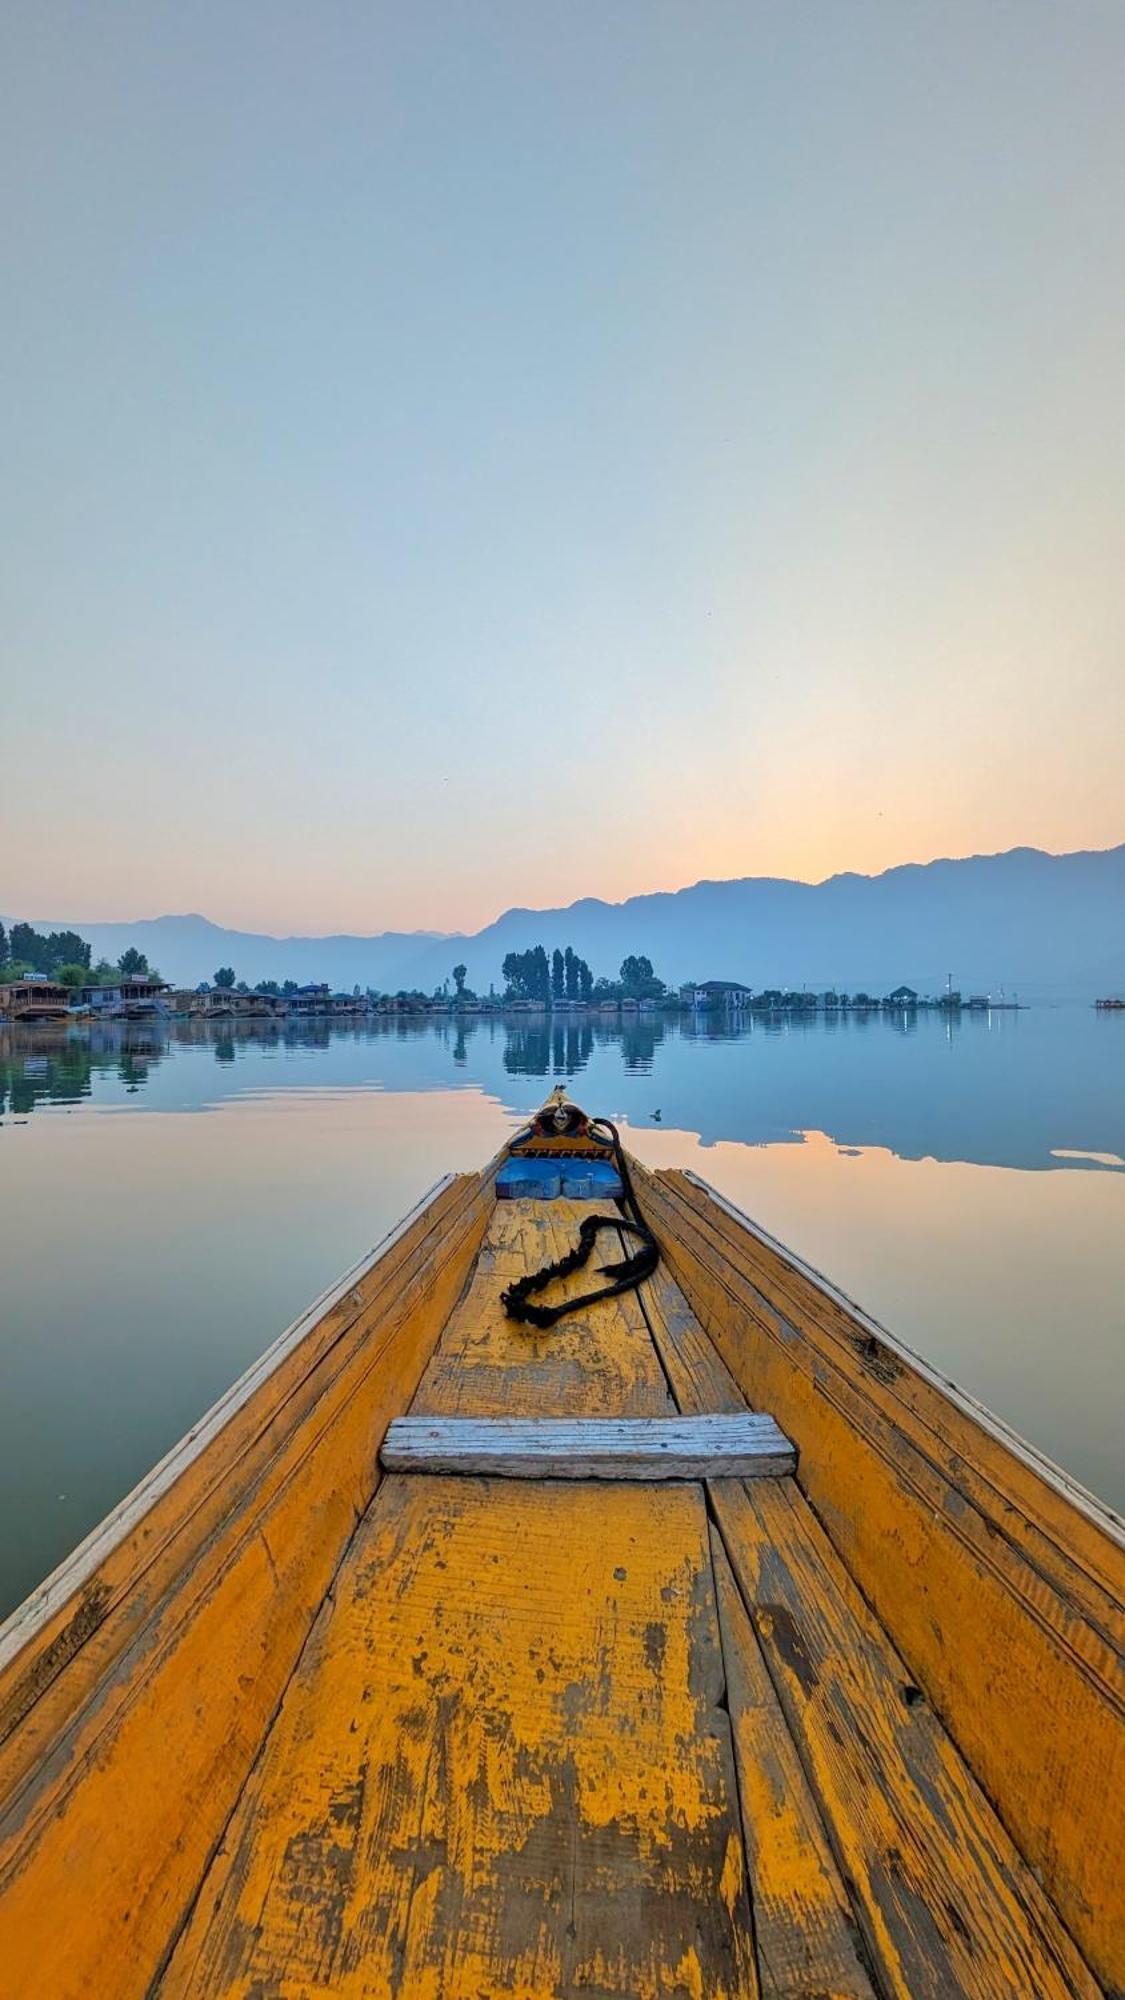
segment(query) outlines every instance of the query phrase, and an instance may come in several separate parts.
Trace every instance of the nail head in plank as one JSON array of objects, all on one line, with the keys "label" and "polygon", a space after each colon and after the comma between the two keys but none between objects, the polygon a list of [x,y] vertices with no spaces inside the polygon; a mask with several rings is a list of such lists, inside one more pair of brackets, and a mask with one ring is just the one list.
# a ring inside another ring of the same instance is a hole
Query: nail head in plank
[{"label": "nail head in plank", "polygon": [[795,1469],[796,1451],[769,1414],[745,1411],[682,1417],[541,1419],[537,1418],[407,1416],[390,1424],[380,1455],[386,1470],[428,1473],[459,1473],[530,1479],[677,1479],[783,1477]]}]

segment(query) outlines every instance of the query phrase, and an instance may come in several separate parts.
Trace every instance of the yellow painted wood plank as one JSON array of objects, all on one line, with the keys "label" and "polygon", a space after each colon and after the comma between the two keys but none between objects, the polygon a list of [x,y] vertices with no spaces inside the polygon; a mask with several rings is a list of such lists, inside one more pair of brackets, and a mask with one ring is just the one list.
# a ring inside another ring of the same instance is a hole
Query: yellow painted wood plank
[{"label": "yellow painted wood plank", "polygon": [[899,2000],[1009,2000],[1016,1994],[1043,2000],[1098,2000],[1099,1990],[1051,1904],[878,1624],[792,1481],[715,1483],[711,1489],[723,1540],[801,1759],[816,1793],[882,1983]]},{"label": "yellow painted wood plank", "polygon": [[[720,1546],[715,1564],[763,1988],[780,1994],[852,1990],[847,1979],[864,1978],[830,1885],[842,1896],[835,1862],[828,1853],[827,1828],[855,1888],[856,1905],[881,1966],[886,1920],[870,1889],[886,1874],[886,1823],[867,1807],[870,1794],[907,1785],[890,1804],[913,1828],[915,1878],[901,1894],[904,1908],[913,1894],[926,1917],[911,1958],[884,1969],[890,1989],[915,1994],[927,1963],[934,1993],[1004,1991],[1005,1966],[962,1965],[960,1988],[940,1935],[953,1905],[947,1881],[929,1871],[930,1856],[949,1857],[953,1799],[973,1834],[970,1852],[995,1857],[992,1873],[982,1869],[965,1899],[988,1937],[1025,1925],[1030,1965],[1040,1951],[1048,1966],[1038,1993],[1091,1990],[1092,1982],[1058,1919],[931,1711],[916,1711],[909,1673],[850,1581],[794,1482],[783,1482],[784,1502],[767,1503],[770,1530],[758,1529],[760,1565],[787,1564],[791,1592],[783,1608],[767,1607],[761,1615],[771,1635],[778,1619],[791,1631],[817,1630],[840,1687],[865,1693],[835,1703],[824,1739],[859,1771],[853,1794],[823,1792],[823,1822],[797,1760],[822,1733],[808,1708],[817,1684],[789,1675],[788,1731],[758,1638]],[[742,1394],[665,1267],[642,1286],[641,1298],[680,1408],[738,1407]],[[708,1487],[718,1522],[735,1544],[746,1534],[747,1511],[740,1482],[715,1481]],[[869,1718],[874,1703],[895,1754],[880,1750],[877,1783],[864,1768],[870,1744],[881,1740]],[[824,1951],[828,1962],[806,1980],[801,1953]],[[786,1658],[784,1647],[769,1653],[779,1677]],[[834,1810],[847,1822],[837,1829]]]},{"label": "yellow painted wood plank", "polygon": [[1125,1667],[1118,1646],[1125,1576],[1121,1551],[1094,1523],[928,1381],[894,1350],[869,1339],[861,1322],[799,1270],[786,1278],[780,1252],[763,1250],[700,1189],[677,1174],[648,1175],[640,1171],[642,1203],[660,1238],[666,1263],[751,1403],[769,1410],[800,1448],[799,1477],[833,1542],[975,1772],[1026,1860],[1036,1870],[1104,1985],[1125,1990]]},{"label": "yellow painted wood plank", "polygon": [[721,1542],[712,1529],[712,1547],[731,1722],[735,1742],[742,1820],[753,1907],[756,1950],[764,2000],[808,2000],[811,1995],[831,1995],[833,2000],[873,2000],[873,1988],[864,1967],[858,1927],[815,1802]]},{"label": "yellow painted wood plank", "polygon": [[[783,1342],[798,1335],[797,1364],[809,1369],[819,1361],[842,1367],[871,1402],[891,1409],[904,1435],[929,1453],[987,1519],[993,1520],[1067,1601],[1080,1607],[1095,1628],[1119,1649],[1125,1641],[1125,1548],[1119,1520],[988,1412],[949,1384],[825,1281],[768,1238],[749,1230],[738,1213],[681,1172],[646,1175],[645,1187],[667,1211],[669,1264],[675,1272],[684,1220],[701,1235],[710,1269],[738,1308],[750,1308],[751,1328],[766,1330]],[[748,1347],[742,1358],[751,1362],[758,1349]]]},{"label": "yellow painted wood plank", "polygon": [[664,1262],[642,1283],[638,1297],[678,1409],[684,1412],[734,1412],[748,1408],[747,1398],[737,1383]]},{"label": "yellow painted wood plank", "polygon": [[[857,1922],[821,1817],[720,1538],[712,1526],[712,1554],[727,1683],[727,1698],[736,1752],[742,1822],[753,1910],[758,1967],[764,2000],[808,2000],[811,1995],[832,1996],[832,2000],[874,2000]],[[682,1411],[745,1409],[747,1401],[664,1263],[641,1287],[640,1298],[678,1406]]]},{"label": "yellow painted wood plank", "polygon": [[[605,1203],[522,1200],[496,1203],[469,1292],[452,1316],[411,1408],[413,1414],[546,1415],[655,1415],[675,1410],[652,1340],[635,1295],[623,1293],[543,1332],[506,1318],[499,1295],[511,1278],[561,1257],[576,1241],[583,1216],[605,1212]],[[607,1231],[588,1266],[551,1288],[550,1300],[577,1295],[604,1284],[593,1266],[616,1258],[617,1239]]]},{"label": "yellow painted wood plank", "polygon": [[570,1994],[711,2000],[757,1992],[703,1502],[697,1487],[574,1487],[396,1476],[385,1481],[343,1568],[160,1990],[165,2000],[394,1996],[412,2000],[539,2000]]}]

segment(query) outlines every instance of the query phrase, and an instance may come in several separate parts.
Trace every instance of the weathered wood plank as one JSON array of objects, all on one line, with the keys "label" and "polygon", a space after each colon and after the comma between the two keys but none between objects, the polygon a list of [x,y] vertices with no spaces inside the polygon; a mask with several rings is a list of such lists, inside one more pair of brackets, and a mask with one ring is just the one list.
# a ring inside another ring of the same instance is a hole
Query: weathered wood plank
[{"label": "weathered wood plank", "polygon": [[[727,1699],[736,1752],[741,1815],[763,2000],[810,2000],[810,1996],[831,1995],[834,2000],[875,2000],[856,1916],[829,1841],[817,1798],[812,1792],[719,1535],[712,1526],[712,1554],[727,1684]],[[642,1307],[680,1410],[745,1410],[746,1399],[664,1263],[640,1288]]]},{"label": "weathered wood plank", "polygon": [[[560,1257],[577,1239],[579,1222],[587,1214],[604,1213],[604,1205],[559,1200],[553,1202],[517,1201],[497,1204],[468,1294],[454,1314],[422,1382],[410,1413],[514,1415],[674,1415],[674,1407],[649,1330],[634,1294],[607,1300],[545,1332],[508,1320],[499,1301],[507,1280]],[[551,1289],[550,1299],[578,1295],[602,1282],[588,1270],[574,1273]]]},{"label": "weathered wood plank", "polygon": [[875,2000],[864,1964],[858,1927],[813,1796],[720,1539],[712,1529],[712,1549],[730,1713],[736,1753],[742,1823],[750,1883],[759,1974],[764,2000],[808,2000],[811,1995],[832,1995],[834,2000]]},{"label": "weathered wood plank", "polygon": [[[187,1468],[198,1498],[171,1576],[172,1543],[147,1572],[145,1588],[129,1595],[53,1680],[4,1748],[15,1761],[0,1817],[0,1992],[76,1996],[103,1991],[126,2000],[147,1990],[197,1890],[200,1876],[240,1791],[338,1562],[378,1480],[373,1450],[388,1420],[408,1402],[450,1307],[461,1289],[486,1214],[480,1181],[474,1176],[431,1242],[424,1218],[416,1218],[411,1252],[388,1299],[376,1283],[330,1309],[331,1338],[311,1327],[312,1380],[294,1383],[287,1358]],[[200,1496],[224,1492],[221,1474],[227,1452],[257,1467],[256,1479],[234,1479],[226,1512]],[[275,1430],[274,1390],[303,1415]],[[72,1674],[81,1692],[75,1708],[65,1703]],[[114,1643],[115,1618],[127,1619],[122,1644]],[[194,1525],[197,1512],[208,1526],[200,1539]],[[258,1440],[273,1446],[263,1464]],[[28,1740],[39,1752],[28,1767]]]},{"label": "weathered wood plank", "polygon": [[[1091,1991],[1092,1982],[1057,1917],[932,1711],[924,1703],[887,1636],[862,1600],[793,1480],[777,1486],[778,1504],[768,1502],[770,1530],[757,1534],[761,1565],[779,1561],[816,1601],[786,1606],[784,1613],[738,1591],[721,1543],[716,1539],[714,1559],[763,1992],[852,1991],[846,1980],[864,1976],[846,1914],[841,1926],[839,1900],[845,1878],[882,1982],[897,1993],[1001,1992],[1006,1971],[989,1967],[985,1949],[979,1989],[966,1959],[958,1988],[940,1936],[950,1908],[948,1882],[928,1866],[931,1854],[953,1866],[962,1885],[981,1857],[993,1856],[992,1869],[980,1867],[967,1899],[988,1938],[1024,1921],[1031,1951],[1043,1949],[1049,1971],[1057,1953],[1061,1991]],[[663,1265],[641,1288],[641,1300],[678,1402],[685,1409],[740,1406],[744,1399],[723,1361],[702,1332],[674,1280]],[[799,1648],[806,1624],[832,1633],[824,1642],[838,1695],[819,1734],[856,1773],[854,1793],[821,1786],[808,1744],[818,1736],[816,1720],[804,1713],[821,1683],[793,1679],[783,1708],[765,1662],[777,1662],[755,1625],[771,1631],[787,1614]],[[876,1783],[898,1793],[891,1805],[913,1829],[913,1873],[900,1888],[903,1909],[915,1898],[920,1924],[915,1961],[887,1960],[885,1912],[872,1906],[870,1885],[889,1874],[886,1823],[869,1807],[871,1745],[890,1737],[896,1751],[879,1750]],[[708,1488],[716,1521],[733,1546],[745,1540],[746,1491],[736,1482],[714,1481]],[[816,1977],[803,1973],[805,1951],[828,1954]],[[863,1700],[843,1694],[867,1672]],[[883,1736],[871,1726],[871,1701],[879,1707]],[[920,1984],[923,1963],[931,1964],[930,1986]],[[744,1561],[739,1576],[745,1588],[752,1579]]]},{"label": "weathered wood plank", "polygon": [[[672,1171],[647,1177],[665,1203],[670,1196],[681,1217],[708,1239],[714,1272],[726,1282],[749,1281],[752,1307],[781,1332],[797,1329],[807,1370],[823,1358],[841,1366],[872,1400],[891,1405],[904,1432],[961,1483],[973,1506],[1026,1555],[1058,1591],[1081,1608],[1094,1628],[1119,1650],[1125,1638],[1125,1521],[975,1399],[925,1361],[821,1275],[757,1227],[721,1195],[692,1174]],[[674,1271],[678,1244],[668,1246]]]},{"label": "weathered wood plank", "polygon": [[1099,1990],[1059,1917],[845,1570],[793,1481],[714,1484],[711,1491],[724,1544],[794,1741],[817,1797],[882,1986],[899,2000],[1010,2000],[1015,1993],[1043,2000],[1099,2000]]},{"label": "weathered wood plank", "polygon": [[659,1234],[666,1263],[748,1399],[769,1407],[800,1449],[800,1480],[833,1542],[999,1811],[1001,1818],[1108,1988],[1125,1990],[1125,1820],[1125,1674],[1119,1644],[1125,1585],[1125,1557],[1113,1532],[1051,1482],[1047,1471],[1009,1451],[1002,1427],[977,1418],[968,1400],[944,1396],[936,1377],[801,1268],[787,1269],[784,1252],[743,1229],[731,1212],[685,1176],[637,1171],[645,1210]]},{"label": "weathered wood plank", "polygon": [[734,1414],[710,1414],[685,1417],[544,1419],[407,1416],[392,1421],[382,1446],[381,1462],[385,1470],[418,1473],[456,1473],[528,1479],[699,1480],[709,1477],[779,1477],[792,1473],[796,1462],[793,1449],[770,1416],[744,1411]]},{"label": "weathered wood plank", "polygon": [[735,1801],[735,1785],[702,1498],[693,1487],[577,1486],[394,1477],[386,1480],[354,1542],[160,1989],[165,2000],[260,1994],[365,1993],[391,2000],[549,2000],[578,1992],[640,2000],[753,1995],[758,1992]]},{"label": "weathered wood plank", "polygon": [[638,1298],[678,1409],[683,1413],[710,1411],[743,1412],[749,1401],[737,1383],[664,1262],[640,1286]]}]

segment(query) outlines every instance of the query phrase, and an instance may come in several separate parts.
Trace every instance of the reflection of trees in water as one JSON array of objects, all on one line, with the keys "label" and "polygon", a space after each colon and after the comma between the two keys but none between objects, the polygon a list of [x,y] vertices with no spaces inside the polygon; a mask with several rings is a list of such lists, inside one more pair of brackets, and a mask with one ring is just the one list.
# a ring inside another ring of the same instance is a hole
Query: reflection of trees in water
[{"label": "reflection of trees in water", "polygon": [[522,1026],[509,1028],[503,1055],[504,1070],[509,1074],[545,1077],[549,1073],[551,1057],[550,1031],[543,1025]]},{"label": "reflection of trees in water", "polygon": [[506,1040],[502,1060],[507,1074],[543,1077],[550,1075],[573,1075],[586,1067],[593,1047],[593,1031],[590,1023],[573,1021],[549,1023],[545,1019],[530,1023],[505,1023]]},{"label": "reflection of trees in water", "polygon": [[650,1071],[656,1048],[670,1033],[668,1021],[659,1016],[628,1022],[542,1016],[529,1020],[497,1017],[389,1015],[345,1027],[327,1017],[276,1021],[210,1021],[198,1017],[153,1023],[102,1022],[64,1027],[29,1027],[0,1030],[0,1111],[25,1117],[40,1103],[76,1103],[91,1097],[96,1076],[115,1076],[129,1095],[142,1094],[150,1074],[174,1047],[208,1049],[223,1068],[235,1064],[241,1049],[323,1050],[342,1038],[352,1042],[440,1043],[458,1069],[471,1069],[473,1044],[481,1036],[488,1047],[503,1037],[503,1067],[509,1075],[574,1077],[588,1066],[594,1048],[620,1047],[623,1066],[630,1073]]},{"label": "reflection of trees in water", "polygon": [[586,1067],[593,1047],[593,1032],[590,1023],[572,1020],[560,1021],[552,1026],[552,1057],[555,1073],[571,1075]]},{"label": "reflection of trees in water", "polygon": [[657,1016],[622,1025],[620,1037],[623,1061],[626,1071],[634,1073],[647,1073],[651,1071],[656,1049],[666,1038],[667,1029],[666,1022]]},{"label": "reflection of trees in water", "polygon": [[[461,1015],[388,1015],[346,1024],[329,1019],[109,1022],[0,1028],[0,1118],[25,1120],[38,1105],[80,1105],[94,1097],[144,1097],[152,1074],[169,1055],[194,1050],[212,1055],[233,1088],[237,1061],[260,1052],[327,1051],[338,1042],[387,1048],[373,1070],[407,1090],[466,1085],[494,1091],[498,1065],[509,1078],[576,1081],[588,1069],[596,1050],[608,1068],[637,1078],[675,1064],[678,1041],[745,1042],[756,1036],[778,1054],[784,1038],[800,1038],[801,1059],[791,1065],[763,1064],[754,1120],[744,1106],[695,1114],[705,1135],[757,1140],[815,1125],[913,1156],[936,1149],[939,1157],[1006,1160],[991,1133],[967,1131],[968,1110],[945,1102],[927,1121],[905,1099],[875,1116],[892,1065],[884,1071],[879,1049],[884,1037],[978,1046],[987,1029],[984,1015],[953,1014],[941,1019],[918,1010],[879,1009],[783,1012],[733,1019],[718,1012],[683,1016]],[[988,1033],[1015,1034],[1022,1016],[994,1016]],[[1046,1144],[1038,1140],[1012,1163],[1041,1164]],[[1076,1114],[1066,1104],[1056,1115],[1057,1130],[1072,1133]],[[819,1036],[831,1041],[832,1062],[819,1062],[814,1045]],[[373,1068],[361,1058],[350,1066],[367,1081]],[[187,1068],[183,1070],[184,1098],[194,1101]],[[940,1136],[960,1116],[959,1138]],[[1089,1129],[1101,1132],[1103,1114],[1090,1114]],[[707,1096],[701,1069],[692,1088]]]},{"label": "reflection of trees in water", "polygon": [[541,1018],[532,1022],[504,1022],[506,1038],[502,1061],[507,1074],[546,1077],[573,1076],[587,1067],[596,1043],[599,1050],[619,1048],[624,1069],[629,1073],[648,1073],[652,1068],[656,1050],[669,1034],[669,1022],[658,1015],[630,1021],[552,1020]]},{"label": "reflection of trees in water", "polygon": [[100,1026],[92,1030],[60,1028],[17,1028],[0,1032],[0,1114],[26,1116],[39,1104],[76,1104],[92,1096],[94,1076],[116,1074],[131,1094],[143,1089],[151,1067],[160,1061],[167,1048],[166,1037],[147,1028]]}]

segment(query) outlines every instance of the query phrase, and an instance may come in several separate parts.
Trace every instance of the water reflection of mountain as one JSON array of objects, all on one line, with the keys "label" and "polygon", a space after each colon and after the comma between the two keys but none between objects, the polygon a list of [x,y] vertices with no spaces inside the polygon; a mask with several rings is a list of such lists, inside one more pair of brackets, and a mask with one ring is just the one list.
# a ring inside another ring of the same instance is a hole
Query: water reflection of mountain
[{"label": "water reflection of mountain", "polygon": [[664,1127],[698,1133],[705,1144],[726,1141],[757,1145],[792,1142],[805,1130],[825,1131],[842,1146],[884,1147],[899,1155],[1032,1168],[1055,1166],[1059,1149],[1119,1156],[1125,1151],[1125,1017],[1096,1017],[1090,1009],[1056,1009],[951,1021],[925,1014],[755,1021],[736,1028],[713,1016],[690,1022],[658,1015],[635,1021],[397,1017],[339,1026],[329,1022],[218,1024],[202,1021],[0,1031],[0,1117],[22,1119],[38,1106],[115,1105],[165,1112],[202,1111],[231,1097],[293,1089],[378,1089],[406,1093],[454,1087],[479,1088],[516,1113],[531,1107],[555,1079],[582,1078],[580,1095],[593,1109],[642,1123],[659,1107]]}]

